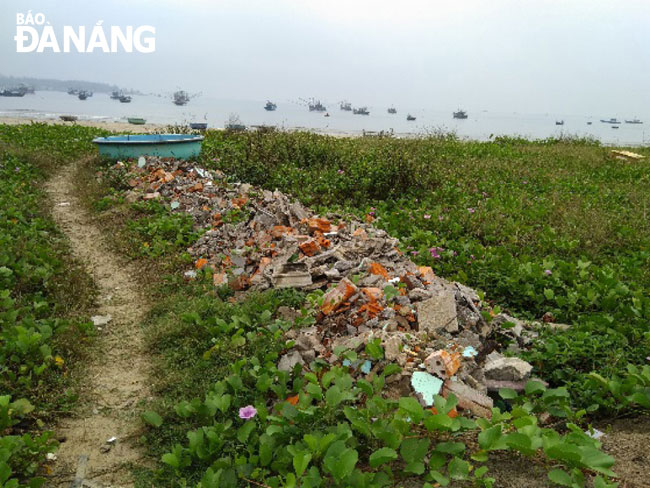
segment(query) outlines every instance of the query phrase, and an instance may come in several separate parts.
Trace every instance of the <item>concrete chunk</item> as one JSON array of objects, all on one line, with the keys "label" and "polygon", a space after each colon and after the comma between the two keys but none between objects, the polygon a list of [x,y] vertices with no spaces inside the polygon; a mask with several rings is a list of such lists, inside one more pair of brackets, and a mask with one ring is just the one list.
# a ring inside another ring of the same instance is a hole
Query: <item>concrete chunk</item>
[{"label": "concrete chunk", "polygon": [[458,381],[447,380],[443,385],[442,396],[446,398],[452,393],[458,400],[458,406],[462,408],[470,411],[475,415],[481,417],[491,418],[492,412],[493,402],[491,398],[468,386]]},{"label": "concrete chunk", "polygon": [[493,380],[506,381],[514,381],[514,382],[526,380],[530,375],[533,368],[529,363],[519,358],[513,357],[503,357],[487,362],[484,369],[486,378]]},{"label": "concrete chunk", "polygon": [[442,290],[440,293],[426,300],[416,303],[420,331],[424,331],[429,335],[434,335],[441,330],[445,330],[452,333],[458,331],[458,326],[455,295],[451,290]]}]

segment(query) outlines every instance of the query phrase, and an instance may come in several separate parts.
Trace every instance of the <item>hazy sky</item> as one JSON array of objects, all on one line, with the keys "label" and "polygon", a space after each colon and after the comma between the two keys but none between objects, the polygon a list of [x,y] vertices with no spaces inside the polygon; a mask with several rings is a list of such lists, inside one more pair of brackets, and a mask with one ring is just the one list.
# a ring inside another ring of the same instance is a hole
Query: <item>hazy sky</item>
[{"label": "hazy sky", "polygon": [[[1,74],[104,81],[147,91],[171,91],[178,87],[221,98],[283,101],[314,96],[330,103],[347,98],[356,105],[401,105],[430,108],[532,112],[555,112],[580,114],[627,113],[648,113],[650,97],[650,0],[223,0],[108,0],[96,1],[40,0],[0,0],[0,70]],[[15,53],[16,12],[42,12],[58,34],[64,25],[91,27],[100,19],[104,26],[149,25],[156,27],[156,52],[152,54]]]}]

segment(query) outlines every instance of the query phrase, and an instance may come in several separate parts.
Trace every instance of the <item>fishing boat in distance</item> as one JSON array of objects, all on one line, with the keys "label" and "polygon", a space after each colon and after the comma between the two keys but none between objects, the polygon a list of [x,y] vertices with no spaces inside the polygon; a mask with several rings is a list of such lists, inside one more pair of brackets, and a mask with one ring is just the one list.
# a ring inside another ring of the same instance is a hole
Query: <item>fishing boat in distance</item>
[{"label": "fishing boat in distance", "polygon": [[555,124],[556,125],[563,126],[564,124],[564,120],[561,120],[557,121],[556,119]]},{"label": "fishing boat in distance", "polygon": [[129,103],[132,101],[132,97],[127,95],[122,95],[119,97],[119,101],[122,103]]},{"label": "fishing boat in distance", "polygon": [[326,107],[318,100],[313,100],[313,99],[308,102],[308,106],[310,113],[311,111],[320,112],[326,112]]},{"label": "fishing boat in distance", "polygon": [[415,121],[416,119],[416,117],[411,115],[412,114],[408,114],[406,118],[407,121]]},{"label": "fishing boat in distance", "polygon": [[625,123],[628,124],[644,124],[642,123],[644,122],[637,118],[633,118],[635,119],[627,120],[626,118]]},{"label": "fishing boat in distance", "polygon": [[620,124],[620,120],[619,122],[616,118],[611,118],[609,119],[600,119],[600,122],[604,123],[613,124]]},{"label": "fishing boat in distance", "polygon": [[353,109],[353,114],[362,115],[369,115],[370,112],[366,109],[368,108],[364,106],[365,107],[361,107]]},{"label": "fishing boat in distance", "polygon": [[396,108],[394,107],[389,107],[387,110],[388,113],[391,114],[396,114],[397,112]]},{"label": "fishing boat in distance", "polygon": [[619,126],[617,125],[612,125],[611,128],[614,129],[619,129]]},{"label": "fishing boat in distance", "polygon": [[592,125],[592,121],[588,121],[587,124],[588,125]]},{"label": "fishing boat in distance", "polygon": [[178,106],[183,106],[187,104],[190,100],[190,96],[189,95],[186,91],[180,90],[181,91],[176,91],[173,95],[173,103]]},{"label": "fishing boat in distance", "polygon": [[345,111],[352,111],[352,107],[350,102],[345,101],[341,101],[343,102],[340,102],[340,110]]},{"label": "fishing boat in distance", "polygon": [[116,90],[111,92],[110,98],[115,100],[119,100],[122,95],[123,94],[119,91]]},{"label": "fishing boat in distance", "polygon": [[277,105],[274,103],[270,101],[267,101],[264,107],[265,110],[268,111],[274,111],[277,109]]},{"label": "fishing boat in distance", "polygon": [[203,122],[199,123],[191,123],[189,124],[191,129],[196,130],[206,130],[208,125],[207,122]]},{"label": "fishing boat in distance", "polygon": [[69,122],[73,122],[78,120],[78,117],[73,115],[61,115],[60,118],[62,121]]},{"label": "fishing boat in distance", "polygon": [[467,119],[468,117],[467,113],[464,111],[459,109],[458,111],[454,112],[453,113],[453,118],[456,119]]},{"label": "fishing boat in distance", "polygon": [[67,94],[72,95],[78,95],[79,91],[79,90],[73,88],[69,88],[67,92]]},{"label": "fishing boat in distance", "polygon": [[21,87],[17,87],[19,88],[14,88],[4,89],[0,90],[0,96],[9,97],[23,97],[27,92],[26,88]]},{"label": "fishing boat in distance", "polygon": [[90,97],[92,96],[92,92],[84,91],[86,90],[81,90],[80,92],[79,90],[77,97],[78,95],[79,100],[85,100]]},{"label": "fishing boat in distance", "polygon": [[143,125],[146,123],[146,119],[137,117],[131,117],[127,118],[128,123],[134,125]]}]

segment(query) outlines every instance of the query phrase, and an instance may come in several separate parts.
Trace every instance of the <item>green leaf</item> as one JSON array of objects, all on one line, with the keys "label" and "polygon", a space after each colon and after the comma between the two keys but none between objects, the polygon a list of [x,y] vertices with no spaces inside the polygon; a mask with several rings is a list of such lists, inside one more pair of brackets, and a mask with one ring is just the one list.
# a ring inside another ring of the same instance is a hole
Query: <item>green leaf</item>
[{"label": "green leaf", "polygon": [[439,485],[444,487],[449,485],[450,480],[438,471],[430,471],[430,475]]},{"label": "green leaf", "polygon": [[310,453],[305,451],[301,451],[295,453],[293,457],[293,467],[299,479],[305,471],[312,457]]},{"label": "green leaf", "polygon": [[549,480],[559,485],[568,487],[572,487],[573,483],[570,475],[564,471],[560,469],[552,469],[548,474]]},{"label": "green leaf", "polygon": [[162,457],[162,462],[171,466],[177,469],[179,468],[180,464],[180,463],[176,455],[172,453],[165,453]]},{"label": "green leaf", "polygon": [[376,467],[388,462],[392,461],[397,459],[397,452],[393,449],[385,447],[374,452],[369,458],[369,463],[371,467]]},{"label": "green leaf", "polygon": [[448,415],[444,414],[437,414],[426,417],[424,421],[424,425],[430,432],[438,430],[450,430],[453,424],[453,420]]},{"label": "green leaf", "polygon": [[326,398],[327,405],[331,407],[335,407],[339,405],[343,399],[343,394],[338,386],[339,385],[334,385],[328,389],[325,396]]},{"label": "green leaf", "polygon": [[424,462],[420,461],[416,461],[410,463],[405,466],[404,470],[407,474],[408,473],[419,475],[423,474],[425,471],[425,466]]},{"label": "green leaf", "polygon": [[504,399],[507,400],[511,400],[517,398],[518,396],[517,392],[513,389],[509,388],[502,388],[500,389],[499,390],[499,396]]},{"label": "green leaf", "polygon": [[496,425],[483,431],[478,435],[478,439],[479,445],[481,449],[490,450],[497,442],[501,438],[502,434],[502,427],[500,423]]},{"label": "green leaf", "polygon": [[430,444],[429,439],[406,438],[402,443],[400,449],[400,454],[407,463],[413,463],[417,461],[422,461],[426,456],[428,452]]},{"label": "green leaf", "polygon": [[237,438],[241,443],[245,443],[250,435],[251,432],[255,429],[256,425],[255,421],[247,421],[237,430]]},{"label": "green leaf", "polygon": [[470,466],[468,462],[461,459],[455,456],[450,462],[448,468],[449,475],[452,479],[461,480],[467,479],[469,474],[469,470]]},{"label": "green leaf", "polygon": [[384,358],[384,351],[380,344],[382,340],[378,339],[367,342],[365,347],[365,351],[371,358],[376,360],[380,360]]},{"label": "green leaf", "polygon": [[353,471],[358,461],[358,454],[356,450],[346,447],[345,442],[343,441],[336,441],[330,445],[324,458],[323,461],[324,468],[335,477],[339,481],[350,475]]},{"label": "green leaf", "polygon": [[163,421],[162,417],[158,414],[155,412],[151,411],[147,411],[142,414],[142,419],[147,423],[155,427],[159,427],[162,425]]},{"label": "green leaf", "polygon": [[525,394],[529,396],[538,393],[545,391],[546,388],[543,383],[540,382],[535,380],[531,380],[526,383],[525,388]]},{"label": "green leaf", "polygon": [[401,397],[399,400],[399,407],[405,411],[409,416],[414,424],[419,423],[424,416],[424,409],[420,404],[418,400],[412,397]]},{"label": "green leaf", "polygon": [[443,442],[439,443],[435,446],[435,450],[447,454],[456,455],[460,454],[464,452],[466,448],[465,444],[461,442]]}]

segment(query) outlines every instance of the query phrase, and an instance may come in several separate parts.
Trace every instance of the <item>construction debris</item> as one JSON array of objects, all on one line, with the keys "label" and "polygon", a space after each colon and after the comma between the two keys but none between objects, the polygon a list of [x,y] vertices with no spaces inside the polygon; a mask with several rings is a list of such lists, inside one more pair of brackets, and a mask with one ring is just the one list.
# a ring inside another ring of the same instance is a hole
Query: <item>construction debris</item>
[{"label": "construction debris", "polygon": [[375,361],[361,359],[353,362],[338,356],[342,349],[359,351],[371,341],[378,340],[383,347],[385,360],[399,364],[403,371],[391,378],[388,385],[401,393],[408,388],[426,406],[432,406],[435,394],[458,396],[460,407],[481,416],[491,416],[492,400],[487,395],[490,381],[519,385],[530,377],[532,366],[521,359],[494,356],[495,341],[488,339],[496,328],[520,347],[527,346],[536,335],[528,325],[504,314],[497,315],[489,324],[482,315],[482,309],[489,312],[476,291],[436,276],[430,267],[418,266],[399,250],[399,241],[371,224],[372,218],[359,221],[340,215],[316,215],[281,192],[258,189],[247,184],[230,183],[221,172],[198,168],[189,162],[149,157],[132,164],[118,163],[116,169],[129,171],[126,180],[131,185],[127,200],[157,200],[168,205],[171,213],[183,212],[191,216],[197,228],[206,229],[188,251],[195,259],[195,268],[185,272],[185,278],[196,279],[199,273],[210,272],[215,286],[228,285],[238,292],[276,288],[298,288],[307,292],[322,290],[324,294],[315,311],[315,325],[301,329],[292,329],[286,335],[295,341],[295,347],[280,358],[278,368],[289,372],[299,364],[308,370],[311,362],[318,358],[334,363],[343,361],[356,375],[374,375],[378,369]]}]

